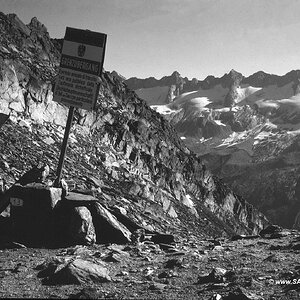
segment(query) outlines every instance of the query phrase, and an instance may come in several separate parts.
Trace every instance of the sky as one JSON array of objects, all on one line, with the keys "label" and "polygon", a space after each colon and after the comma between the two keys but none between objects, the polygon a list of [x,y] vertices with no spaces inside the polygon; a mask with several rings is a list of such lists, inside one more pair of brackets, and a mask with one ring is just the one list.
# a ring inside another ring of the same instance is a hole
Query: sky
[{"label": "sky", "polygon": [[15,13],[27,25],[35,15],[46,27],[51,37],[58,38],[63,38],[67,26],[101,32],[107,34],[107,42],[104,69],[110,71],[115,70],[127,78],[133,77],[144,78],[153,76],[158,79],[171,74],[176,70],[184,77],[195,78],[202,80],[208,75],[221,76],[233,69],[240,72],[244,75],[248,76],[260,70],[273,74],[282,75],[294,69],[300,69],[300,0],[0,0],[0,10],[4,13]]}]

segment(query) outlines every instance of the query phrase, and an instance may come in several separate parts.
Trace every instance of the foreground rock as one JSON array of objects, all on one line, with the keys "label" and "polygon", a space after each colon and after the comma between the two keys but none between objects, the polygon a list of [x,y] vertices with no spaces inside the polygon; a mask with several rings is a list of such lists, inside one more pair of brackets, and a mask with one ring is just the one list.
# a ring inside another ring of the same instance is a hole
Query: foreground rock
[{"label": "foreground rock", "polygon": [[110,276],[108,275],[108,271],[103,265],[97,264],[81,259],[70,260],[69,262],[58,260],[60,259],[54,259],[45,265],[37,267],[42,269],[39,274],[39,277],[43,277],[45,278],[44,282],[48,284],[77,284],[94,283],[98,283],[107,282],[111,280]]},{"label": "foreground rock", "polygon": [[51,243],[53,239],[53,210],[62,197],[62,193],[61,189],[50,187],[42,183],[29,183],[23,186],[20,183],[15,185],[5,193],[5,198],[7,198],[10,203],[10,220],[11,218],[13,240],[23,243],[31,242],[35,244],[43,244]]},{"label": "foreground rock", "polygon": [[217,267],[218,268],[214,268],[210,273],[206,275],[202,275],[198,277],[198,282],[199,284],[206,283],[211,283],[209,282],[216,283],[222,283],[234,277],[234,272],[230,271],[228,271],[225,269]]},{"label": "foreground rock", "polygon": [[[6,230],[6,235],[10,240],[37,246],[63,243],[91,245],[97,242],[100,243],[127,243],[131,241],[131,231],[124,225],[99,202],[100,200],[90,195],[71,192],[64,196],[62,188],[57,188],[51,187],[44,183],[28,183],[24,186],[19,183],[12,186],[5,194],[5,202],[10,203],[10,215],[5,219],[10,221],[5,223],[3,218],[1,225],[3,231]],[[11,228],[3,228],[9,224],[11,222]],[[28,177],[30,171],[21,178]]]},{"label": "foreground rock", "polygon": [[84,244],[103,243],[127,243],[131,241],[131,231],[124,225],[100,203],[99,199],[93,196],[79,193],[70,192],[60,203],[56,210],[56,220],[59,224],[57,230],[62,231],[58,228],[63,228],[68,227],[67,231],[63,231],[60,235],[62,239],[70,240],[74,243]]},{"label": "foreground rock", "polygon": [[92,209],[94,216],[95,227],[97,235],[98,242],[103,243],[111,242],[118,243],[127,243],[131,241],[131,232],[121,223],[107,210],[99,203],[95,202]]},{"label": "foreground rock", "polygon": [[252,292],[246,290],[245,288],[244,288],[241,287],[237,288],[233,291],[228,294],[228,295],[220,299],[229,300],[264,300],[264,298]]},{"label": "foreground rock", "polygon": [[83,206],[78,206],[80,207],[74,207],[73,211],[70,212],[71,214],[69,229],[69,234],[71,241],[72,241],[77,244],[84,244],[90,245],[95,243],[96,241],[96,235],[95,228],[93,224],[92,216],[90,212],[87,207]]},{"label": "foreground rock", "polygon": [[262,238],[238,240],[233,241],[225,238],[218,240],[222,244],[222,248],[216,248],[217,240],[194,237],[175,236],[177,253],[171,253],[161,248],[146,237],[146,240],[135,244],[131,243],[126,245],[108,244],[98,244],[54,249],[22,248],[8,249],[0,251],[0,273],[1,281],[0,298],[7,298],[73,298],[80,297],[85,299],[89,298],[138,299],[196,299],[205,300],[210,299],[283,300],[298,300],[300,295],[300,266],[298,260],[299,250],[295,250],[291,247],[279,248],[271,251],[271,246],[282,245],[292,245],[299,242],[300,234],[296,231],[290,231],[290,235],[273,238]]}]

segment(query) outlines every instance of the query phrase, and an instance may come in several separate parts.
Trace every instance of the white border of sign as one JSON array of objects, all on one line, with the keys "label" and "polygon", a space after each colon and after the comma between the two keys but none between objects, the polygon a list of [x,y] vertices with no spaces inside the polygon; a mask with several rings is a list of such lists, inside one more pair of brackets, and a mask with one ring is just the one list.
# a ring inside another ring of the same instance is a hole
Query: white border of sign
[{"label": "white border of sign", "polygon": [[67,27],[63,46],[59,73],[56,81],[53,100],[66,105],[89,110],[93,110],[95,107],[99,90],[99,77],[102,71],[106,42],[106,34],[85,30],[78,29]]}]

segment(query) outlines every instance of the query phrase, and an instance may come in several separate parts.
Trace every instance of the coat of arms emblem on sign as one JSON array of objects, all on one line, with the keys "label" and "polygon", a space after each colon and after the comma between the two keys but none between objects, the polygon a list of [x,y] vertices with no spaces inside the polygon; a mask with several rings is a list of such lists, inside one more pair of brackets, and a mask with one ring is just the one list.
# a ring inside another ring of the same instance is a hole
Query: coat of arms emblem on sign
[{"label": "coat of arms emblem on sign", "polygon": [[80,45],[79,45],[77,50],[78,54],[79,57],[83,57],[85,53],[86,49],[86,46],[82,44]]}]

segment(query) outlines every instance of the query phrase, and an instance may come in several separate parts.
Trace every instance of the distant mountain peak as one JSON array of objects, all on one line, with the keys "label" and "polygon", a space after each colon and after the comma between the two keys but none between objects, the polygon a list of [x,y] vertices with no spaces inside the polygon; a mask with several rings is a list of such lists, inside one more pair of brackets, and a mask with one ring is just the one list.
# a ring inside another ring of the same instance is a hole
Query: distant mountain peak
[{"label": "distant mountain peak", "polygon": [[178,71],[174,71],[171,75],[171,77],[181,77],[180,73]]},{"label": "distant mountain peak", "polygon": [[239,85],[239,84],[243,78],[244,76],[243,77],[242,73],[235,71],[237,70],[232,69],[228,74],[226,74],[231,80],[230,84],[232,84]]},{"label": "distant mountain peak", "polygon": [[27,26],[32,29],[36,29],[36,30],[45,32],[45,33],[47,32],[48,34],[48,31],[45,25],[40,22],[37,18],[38,17],[33,17],[30,22]]},{"label": "distant mountain peak", "polygon": [[125,81],[126,79],[124,76],[117,72],[118,71],[113,70],[111,73],[112,76],[113,74],[113,76],[118,78],[121,82]]},{"label": "distant mountain peak", "polygon": [[236,73],[240,74],[242,74],[234,69],[231,69],[229,73],[230,74],[238,74]]},{"label": "distant mountain peak", "polygon": [[24,34],[27,36],[31,35],[30,34],[30,29],[20,20],[16,14],[12,13],[10,14],[8,14],[7,17],[14,26]]},{"label": "distant mountain peak", "polygon": [[27,25],[34,26],[39,26],[43,25],[38,19],[38,18],[34,16],[35,17],[31,18],[31,20],[29,24]]}]

